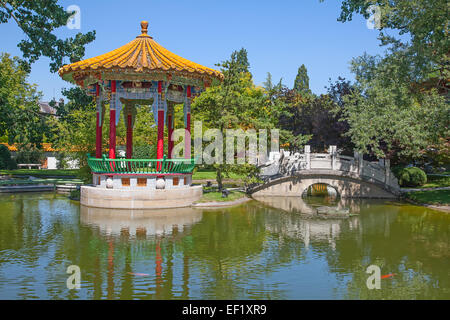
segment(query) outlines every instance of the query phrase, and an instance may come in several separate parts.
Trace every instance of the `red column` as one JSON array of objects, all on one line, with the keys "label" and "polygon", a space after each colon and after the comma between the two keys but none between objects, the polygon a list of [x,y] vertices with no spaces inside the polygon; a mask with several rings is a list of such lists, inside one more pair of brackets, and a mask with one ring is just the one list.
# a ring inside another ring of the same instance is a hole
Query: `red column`
[{"label": "red column", "polygon": [[[96,130],[96,158],[101,158],[102,156],[102,125],[100,125],[101,121],[100,115],[99,111],[97,111]],[[96,86],[96,96],[98,100],[100,87],[98,83]],[[98,105],[97,105],[97,109],[103,107]]]},{"label": "red column", "polygon": [[155,276],[156,274],[155,282],[156,286],[155,291],[156,299],[161,298],[161,286],[163,282],[162,275],[162,264],[163,260],[162,257],[160,244],[160,240],[157,240],[156,244],[155,267]]},{"label": "red column", "polygon": [[[116,116],[115,103],[114,98],[115,100],[116,86],[116,81],[112,80],[114,81],[111,81],[111,90],[110,111],[110,141],[109,158],[111,159],[115,159],[116,149],[116,128],[115,121]],[[111,108],[112,105],[114,105],[114,108]]]},{"label": "red column", "polygon": [[98,124],[100,124],[100,114],[101,113],[97,112],[97,116],[96,139],[96,158],[101,158],[102,156],[102,126]]},{"label": "red column", "polygon": [[168,158],[171,159],[172,157],[172,152],[174,145],[174,141],[172,141],[172,136],[174,129],[172,125],[173,117],[173,116],[172,112],[169,112],[168,117]]},{"label": "red column", "polygon": [[127,117],[127,139],[126,144],[127,142],[126,151],[126,157],[127,159],[131,159],[132,157],[133,143],[132,139],[133,139],[132,117],[132,114],[128,114]]},{"label": "red column", "polygon": [[187,86],[187,96],[189,105],[189,109],[187,111],[186,118],[185,137],[185,158],[190,160],[191,156],[191,131],[190,126],[191,128],[190,121],[191,121],[190,116],[191,118],[190,109],[190,108],[191,87]]},{"label": "red column", "polygon": [[163,103],[162,102],[159,98],[161,96],[162,88],[162,81],[158,81],[158,93],[159,97],[157,98],[159,99],[158,103],[158,130],[157,151],[157,159],[161,159],[163,158],[164,150],[164,109],[161,109],[162,106],[159,103]]}]

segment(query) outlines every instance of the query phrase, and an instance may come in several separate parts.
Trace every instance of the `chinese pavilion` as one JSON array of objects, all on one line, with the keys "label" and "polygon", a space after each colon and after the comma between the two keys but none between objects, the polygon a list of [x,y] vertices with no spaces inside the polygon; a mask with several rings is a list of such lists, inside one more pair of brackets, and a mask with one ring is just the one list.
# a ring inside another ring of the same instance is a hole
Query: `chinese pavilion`
[{"label": "chinese pavilion", "polygon": [[[63,66],[58,72],[63,79],[79,86],[96,98],[97,109],[96,150],[95,157],[88,155],[88,162],[93,174],[93,186],[83,186],[81,192],[81,203],[92,207],[121,208],[154,208],[177,207],[189,205],[201,196],[201,188],[191,186],[194,161],[191,157],[191,145],[190,128],[191,116],[190,109],[191,99],[202,92],[215,79],[221,80],[223,76],[220,72],[185,59],[167,50],[157,43],[148,33],[148,22],[141,21],[141,34],[127,44],[106,54]],[[133,127],[138,105],[151,105],[158,132],[157,145],[157,159],[132,159]],[[175,159],[172,154],[174,143],[171,138],[174,130],[174,105],[184,103],[185,153],[184,159]],[[126,158],[116,158],[116,129],[122,111],[126,128]],[[108,101],[110,114],[109,133],[109,155],[102,154],[102,130],[105,106]],[[168,156],[164,156],[164,128],[166,124],[168,135]]]}]

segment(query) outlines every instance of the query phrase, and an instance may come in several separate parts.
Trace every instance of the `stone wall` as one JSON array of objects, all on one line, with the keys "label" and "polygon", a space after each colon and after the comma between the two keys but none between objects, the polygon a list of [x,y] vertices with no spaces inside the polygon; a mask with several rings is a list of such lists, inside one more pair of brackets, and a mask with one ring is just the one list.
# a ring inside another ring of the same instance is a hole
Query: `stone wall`
[{"label": "stone wall", "polygon": [[90,186],[81,186],[81,192],[80,203],[85,206],[101,208],[130,209],[152,209],[173,208],[190,206],[194,202],[199,200],[203,194],[202,186],[193,186],[186,188],[178,188],[158,190],[140,189],[135,190],[119,189],[113,189],[101,188]]}]

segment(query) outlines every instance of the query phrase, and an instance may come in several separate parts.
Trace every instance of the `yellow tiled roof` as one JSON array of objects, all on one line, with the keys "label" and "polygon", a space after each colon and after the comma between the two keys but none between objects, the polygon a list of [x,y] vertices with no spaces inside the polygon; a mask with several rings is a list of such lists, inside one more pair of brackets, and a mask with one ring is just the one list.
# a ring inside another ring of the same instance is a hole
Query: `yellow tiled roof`
[{"label": "yellow tiled roof", "polygon": [[[205,79],[217,78],[222,79],[223,77],[222,73],[218,71],[193,62],[179,56],[169,51],[154,41],[152,37],[147,34],[147,30],[148,22],[141,22],[142,34],[138,36],[134,40],[123,46],[108,53],[61,67],[58,72],[60,76],[69,81],[74,82],[74,78],[79,79],[93,72],[100,73],[104,71],[134,73],[158,73]],[[76,73],[81,73],[77,77]]]}]

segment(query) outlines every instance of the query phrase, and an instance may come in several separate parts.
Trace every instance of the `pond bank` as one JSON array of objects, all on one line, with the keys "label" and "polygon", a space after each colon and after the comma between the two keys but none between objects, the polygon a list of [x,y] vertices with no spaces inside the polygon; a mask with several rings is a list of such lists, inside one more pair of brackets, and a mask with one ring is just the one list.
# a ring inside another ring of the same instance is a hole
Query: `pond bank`
[{"label": "pond bank", "polygon": [[421,206],[432,209],[447,213],[450,213],[450,205],[448,204],[433,204],[421,203],[405,197],[401,200],[403,200],[411,204]]},{"label": "pond bank", "polygon": [[251,200],[251,198],[248,198],[244,192],[237,190],[230,190],[227,196],[223,198],[222,192],[214,191],[205,191],[204,189],[204,193],[201,199],[192,205],[194,207],[223,207],[234,206]]},{"label": "pond bank", "polygon": [[214,208],[225,207],[229,207],[241,204],[246,202],[252,200],[251,198],[244,196],[241,198],[236,200],[228,201],[222,201],[200,202],[192,204],[192,207],[205,208]]}]

